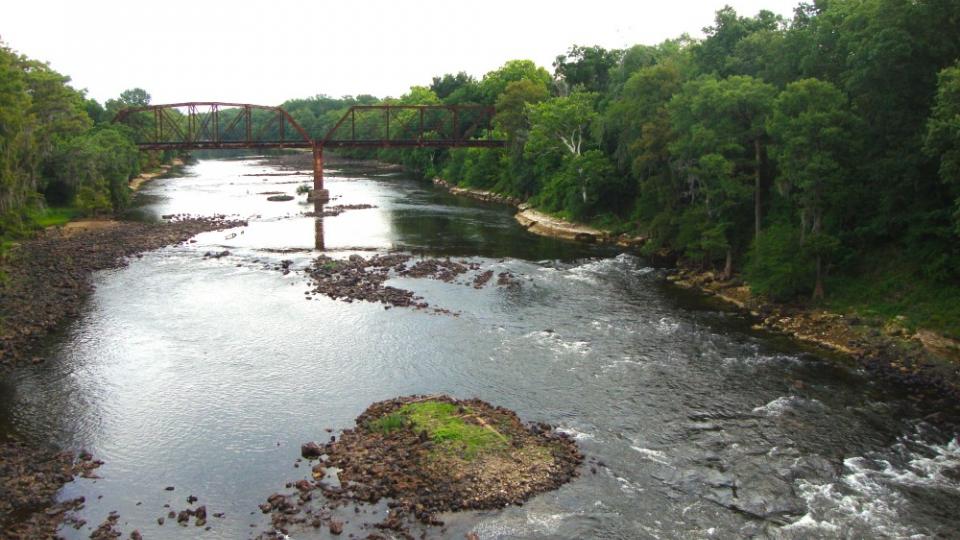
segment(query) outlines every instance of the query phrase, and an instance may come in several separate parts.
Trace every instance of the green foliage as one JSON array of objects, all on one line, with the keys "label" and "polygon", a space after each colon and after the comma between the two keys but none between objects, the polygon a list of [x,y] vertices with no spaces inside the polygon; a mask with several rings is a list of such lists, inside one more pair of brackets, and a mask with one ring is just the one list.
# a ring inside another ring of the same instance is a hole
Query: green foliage
[{"label": "green foliage", "polygon": [[91,213],[100,213],[111,210],[120,210],[128,205],[130,196],[127,181],[139,171],[139,153],[135,145],[114,126],[102,126],[60,144],[52,161],[52,175],[44,192],[49,201],[60,204],[71,204],[76,197],[78,206]]},{"label": "green foliage", "polygon": [[553,64],[556,78],[564,82],[570,89],[589,92],[605,92],[609,87],[612,69],[618,65],[623,57],[624,52],[619,50],[606,50],[598,46],[584,46],[572,45],[566,54],[557,56]]},{"label": "green foliage", "polygon": [[501,94],[505,91],[509,83],[522,80],[528,80],[545,88],[549,89],[552,84],[552,79],[549,73],[543,68],[538,66],[530,60],[512,60],[507,62],[500,68],[485,74],[479,85],[479,92],[485,104],[493,105]]},{"label": "green foliage", "polygon": [[497,112],[494,122],[498,129],[505,133],[509,141],[521,149],[526,141],[530,126],[530,119],[528,113],[529,106],[545,101],[550,97],[546,87],[530,80],[524,79],[508,83],[503,93],[497,98],[496,105]]},{"label": "green foliage", "polygon": [[571,219],[583,221],[591,218],[599,213],[602,209],[616,206],[615,198],[622,194],[625,188],[621,178],[614,173],[614,169],[608,158],[600,150],[590,150],[582,154],[569,156],[564,159],[564,166],[547,180],[535,201],[539,207]]},{"label": "green foliage", "polygon": [[939,74],[938,79],[936,100],[926,127],[924,142],[924,150],[930,156],[939,161],[939,177],[949,188],[950,194],[955,197],[954,221],[956,234],[960,235],[960,63],[954,66],[943,70]]},{"label": "green foliage", "polygon": [[36,123],[36,117],[30,110],[31,99],[28,90],[26,75],[20,64],[20,57],[0,42],[0,236],[7,234],[19,223],[19,214],[30,198],[36,187],[36,178],[27,164],[33,160],[35,142],[31,134]]},{"label": "green foliage", "polygon": [[[132,141],[136,134],[137,124],[132,128],[113,126],[106,123],[120,107],[149,103],[149,94],[137,88],[123,93],[120,100],[109,100],[106,108],[71,87],[69,78],[54,71],[46,64],[18,55],[0,43],[0,238],[18,238],[46,226],[60,224],[80,213],[93,214],[119,210],[129,203],[128,179],[138,173],[143,156]],[[161,154],[153,154],[146,161],[154,161]]]},{"label": "green foliage", "polygon": [[923,261],[912,260],[897,252],[881,250],[862,259],[860,271],[856,273],[846,273],[828,277],[827,284],[830,294],[826,297],[825,306],[838,312],[856,314],[863,317],[884,321],[900,316],[905,317],[907,326],[913,329],[923,328],[943,333],[954,338],[960,338],[960,285],[923,278]]},{"label": "green foliage", "polygon": [[753,291],[779,301],[790,300],[799,295],[807,295],[813,290],[815,277],[814,268],[809,251],[804,249],[799,228],[789,224],[774,224],[764,230],[751,247],[744,271],[745,276]]},{"label": "green foliage", "polygon": [[465,72],[461,71],[454,75],[448,73],[441,77],[433,77],[430,88],[439,99],[444,100],[459,92],[462,94],[463,89],[476,85],[476,80],[471,76]]},{"label": "green foliage", "polygon": [[569,96],[559,97],[529,106],[528,112],[532,127],[525,149],[526,155],[544,164],[557,164],[567,155],[579,156],[590,142],[592,124],[598,117],[593,104],[597,94],[582,92],[575,92]]},{"label": "green foliage", "polygon": [[792,192],[799,209],[801,235],[805,236],[805,248],[816,256],[817,272],[815,290],[816,297],[822,294],[822,262],[837,249],[836,231],[830,225],[841,221],[838,213],[842,207],[844,172],[843,163],[850,148],[853,119],[848,111],[845,96],[832,84],[814,79],[803,79],[789,84],[776,100],[774,112],[766,127],[774,141],[773,152],[780,170],[780,187],[786,192]]}]

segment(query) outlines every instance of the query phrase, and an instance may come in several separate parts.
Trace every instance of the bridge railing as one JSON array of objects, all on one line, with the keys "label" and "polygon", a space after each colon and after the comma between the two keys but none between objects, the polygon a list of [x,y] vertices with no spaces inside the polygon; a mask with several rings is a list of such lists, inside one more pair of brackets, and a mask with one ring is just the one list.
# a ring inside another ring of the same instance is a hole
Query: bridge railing
[{"label": "bridge railing", "polygon": [[325,135],[320,144],[326,147],[394,147],[424,146],[441,147],[479,146],[502,146],[504,142],[486,138],[477,138],[489,134],[495,110],[491,107],[472,105],[446,106],[440,105],[367,105],[351,107]]},{"label": "bridge railing", "polygon": [[282,108],[247,104],[216,102],[190,102],[130,108],[121,110],[113,120],[133,127],[139,148],[145,149],[195,149],[288,147],[293,148],[309,148],[313,146],[313,141],[307,132]]},{"label": "bridge railing", "polygon": [[350,107],[322,138],[316,140],[282,108],[238,103],[210,102],[189,102],[138,107],[121,110],[113,120],[132,127],[141,149],[309,148],[317,146],[374,148],[389,147],[502,147],[505,142],[491,138],[494,108],[480,105],[370,105]]}]

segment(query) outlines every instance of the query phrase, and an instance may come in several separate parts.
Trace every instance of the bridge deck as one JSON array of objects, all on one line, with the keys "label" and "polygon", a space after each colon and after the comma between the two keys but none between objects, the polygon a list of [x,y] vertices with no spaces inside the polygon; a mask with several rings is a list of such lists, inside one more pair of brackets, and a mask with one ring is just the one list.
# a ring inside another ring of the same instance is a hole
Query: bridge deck
[{"label": "bridge deck", "polygon": [[[342,140],[320,141],[315,145],[330,148],[351,148],[426,147],[437,148],[466,147],[492,148],[505,146],[505,141],[476,139],[472,140],[387,140],[364,139],[366,140]],[[136,144],[140,149],[149,150],[194,149],[202,150],[207,149],[241,149],[314,148],[314,143],[306,141],[256,141],[252,142],[240,141],[233,142],[229,141],[197,141],[193,142],[171,141],[169,142],[146,142]]]}]

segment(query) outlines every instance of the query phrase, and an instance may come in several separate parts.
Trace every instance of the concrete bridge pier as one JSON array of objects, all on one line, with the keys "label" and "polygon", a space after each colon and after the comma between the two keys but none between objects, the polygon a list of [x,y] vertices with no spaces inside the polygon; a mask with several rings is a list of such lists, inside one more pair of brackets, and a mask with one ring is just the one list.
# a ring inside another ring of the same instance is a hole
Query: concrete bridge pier
[{"label": "concrete bridge pier", "polygon": [[323,203],[329,201],[329,191],[324,189],[323,178],[323,149],[322,145],[314,144],[313,149],[313,173],[314,177],[312,199],[315,202]]}]

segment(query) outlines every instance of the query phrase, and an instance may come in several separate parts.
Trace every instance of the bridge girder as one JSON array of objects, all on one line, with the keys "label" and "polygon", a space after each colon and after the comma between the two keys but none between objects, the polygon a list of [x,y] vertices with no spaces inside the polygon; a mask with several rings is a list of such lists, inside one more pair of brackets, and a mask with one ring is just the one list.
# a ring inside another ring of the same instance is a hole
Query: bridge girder
[{"label": "bridge girder", "polygon": [[[152,138],[136,142],[141,150],[311,148],[313,153],[315,200],[321,200],[327,193],[323,188],[323,148],[448,148],[469,147],[492,148],[505,146],[507,141],[473,137],[491,123],[495,112],[493,107],[473,105],[359,105],[350,107],[333,127],[319,140],[313,139],[288,112],[279,107],[223,102],[186,102],[127,108],[118,112],[112,122],[139,124],[139,132]],[[265,111],[270,117],[255,130],[252,118],[254,111]]]}]

